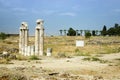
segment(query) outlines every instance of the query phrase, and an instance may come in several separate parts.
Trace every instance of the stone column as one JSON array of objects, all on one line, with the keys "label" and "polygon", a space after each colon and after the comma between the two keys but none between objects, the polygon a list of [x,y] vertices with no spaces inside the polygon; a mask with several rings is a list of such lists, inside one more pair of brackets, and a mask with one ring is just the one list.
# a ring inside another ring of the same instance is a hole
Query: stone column
[{"label": "stone column", "polygon": [[28,56],[28,52],[27,54],[28,50],[27,52],[28,48],[27,46],[24,46],[24,56]]},{"label": "stone column", "polygon": [[43,49],[44,41],[43,43],[44,39],[44,31],[43,24],[43,20],[39,19],[36,21],[37,23],[35,34],[35,55],[41,55],[42,57],[43,53]]},{"label": "stone column", "polygon": [[22,53],[24,56],[25,52],[25,31],[23,26],[22,33]]},{"label": "stone column", "polygon": [[22,53],[22,31],[21,27],[20,27],[19,40],[19,53]]},{"label": "stone column", "polygon": [[25,46],[28,46],[28,37],[29,33],[28,35],[28,29],[26,27],[25,32]]},{"label": "stone column", "polygon": [[36,27],[35,34],[35,55],[38,55],[39,53],[39,31],[40,31],[38,27]]},{"label": "stone column", "polygon": [[28,51],[28,29],[26,28],[24,29],[25,33],[24,31],[25,35],[24,33],[24,40],[25,52],[24,51],[25,55],[25,56],[29,56]]},{"label": "stone column", "polygon": [[31,54],[31,46],[28,46],[27,49],[27,55],[30,56]]},{"label": "stone column", "polygon": [[24,52],[27,52],[27,48],[26,48],[28,44],[28,26],[26,22],[22,22],[22,24],[20,28],[20,33],[19,46],[19,53],[24,54],[22,55],[27,54]]},{"label": "stone column", "polygon": [[35,46],[31,46],[31,55],[35,55]]},{"label": "stone column", "polygon": [[44,29],[42,23],[43,25],[43,20],[41,23],[40,36],[40,50],[39,55],[43,55],[44,47]]}]

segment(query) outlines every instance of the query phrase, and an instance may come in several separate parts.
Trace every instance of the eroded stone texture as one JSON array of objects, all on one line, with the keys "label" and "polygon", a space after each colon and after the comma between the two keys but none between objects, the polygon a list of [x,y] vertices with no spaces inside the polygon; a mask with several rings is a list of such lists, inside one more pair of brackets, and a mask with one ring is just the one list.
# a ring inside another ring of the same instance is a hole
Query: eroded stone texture
[{"label": "eroded stone texture", "polygon": [[29,35],[28,30],[28,26],[26,22],[22,22],[21,24],[19,36],[19,53],[26,56],[36,55],[41,56],[39,55],[43,55],[44,40],[44,30],[43,23],[44,21],[40,19],[39,19],[36,21],[37,25],[35,31],[35,45],[29,46],[28,45],[28,37]]},{"label": "eroded stone texture", "polygon": [[29,36],[28,31],[28,26],[26,22],[22,22],[20,29],[20,33],[19,36],[20,34],[19,38],[20,36],[19,41],[19,53],[24,54],[26,54],[26,48],[24,48],[28,46],[28,34]]},{"label": "eroded stone texture", "polygon": [[44,43],[44,32],[43,23],[44,21],[40,19],[39,18],[36,22],[37,24],[35,34],[35,55],[43,55],[43,51]]}]

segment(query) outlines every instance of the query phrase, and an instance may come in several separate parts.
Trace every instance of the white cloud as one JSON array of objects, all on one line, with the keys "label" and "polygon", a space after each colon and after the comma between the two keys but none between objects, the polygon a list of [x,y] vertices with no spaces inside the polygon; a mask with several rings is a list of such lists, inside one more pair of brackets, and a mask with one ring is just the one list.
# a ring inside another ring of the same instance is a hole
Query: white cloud
[{"label": "white cloud", "polygon": [[66,13],[61,13],[58,15],[67,16],[76,16],[76,13],[70,12],[64,12]]},{"label": "white cloud", "polygon": [[115,9],[114,11],[116,12],[120,12],[120,9]]},{"label": "white cloud", "polygon": [[56,11],[52,10],[41,10],[37,9],[33,9],[30,11],[34,14],[40,14],[47,15],[51,15],[55,14]]},{"label": "white cloud", "polygon": [[15,8],[11,8],[12,12],[13,11],[15,12],[12,14],[22,16],[27,14],[27,9],[25,8],[21,8],[17,7]]},{"label": "white cloud", "polygon": [[43,13],[47,15],[51,15],[56,13],[56,11],[54,10],[44,10]]}]

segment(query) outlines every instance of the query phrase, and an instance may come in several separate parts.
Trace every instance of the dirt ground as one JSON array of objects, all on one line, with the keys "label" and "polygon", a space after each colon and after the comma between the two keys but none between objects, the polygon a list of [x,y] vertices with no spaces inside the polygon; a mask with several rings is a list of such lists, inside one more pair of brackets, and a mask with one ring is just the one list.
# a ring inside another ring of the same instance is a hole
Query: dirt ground
[{"label": "dirt ground", "polygon": [[[97,61],[83,60],[84,58],[88,58],[88,56],[76,56],[69,58],[64,58],[46,57],[41,57],[41,60],[29,60],[23,61],[13,60],[12,59],[11,64],[0,64],[0,74],[6,72],[16,73],[16,72],[26,76],[27,78],[27,80],[120,80],[120,53],[117,53],[113,54],[108,54],[92,55],[93,56],[99,58],[99,59],[105,61],[103,62]],[[5,80],[7,80],[6,78]]]}]

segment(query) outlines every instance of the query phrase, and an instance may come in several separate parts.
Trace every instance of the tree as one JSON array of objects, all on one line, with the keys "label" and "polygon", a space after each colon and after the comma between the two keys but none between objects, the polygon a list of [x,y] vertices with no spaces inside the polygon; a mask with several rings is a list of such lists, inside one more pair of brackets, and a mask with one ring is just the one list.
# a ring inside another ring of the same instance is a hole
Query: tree
[{"label": "tree", "polygon": [[107,32],[108,35],[113,36],[120,36],[120,28],[119,24],[116,23],[114,26],[114,27],[109,28]]},{"label": "tree", "polygon": [[66,36],[67,35],[66,31],[68,30],[64,30],[64,35]]},{"label": "tree", "polygon": [[112,28],[108,29],[107,34],[110,36],[112,36],[116,34],[115,32],[115,28],[114,27],[110,27]]},{"label": "tree", "polygon": [[72,28],[69,28],[67,35],[70,36],[75,36],[76,35],[76,31]]},{"label": "tree", "polygon": [[80,30],[76,30],[76,36],[78,36],[78,31]]},{"label": "tree", "polygon": [[117,28],[119,27],[119,23],[118,25],[116,22],[114,27]]},{"label": "tree", "polygon": [[92,36],[96,36],[95,30],[92,31]]},{"label": "tree", "polygon": [[85,34],[85,38],[89,38],[90,40],[91,34],[90,32],[86,32]]},{"label": "tree", "polygon": [[107,28],[104,24],[103,29],[101,32],[101,35],[106,36],[107,34]]},{"label": "tree", "polygon": [[82,37],[83,30],[80,30],[80,33]]},{"label": "tree", "polygon": [[61,37],[62,35],[62,31],[64,30],[59,30],[60,32]]},{"label": "tree", "polygon": [[120,36],[120,28],[119,24],[116,23],[114,27],[115,31],[115,35],[118,36]]},{"label": "tree", "polygon": [[7,34],[6,34],[2,32],[0,34],[0,39],[4,40],[5,39],[7,38]]}]

